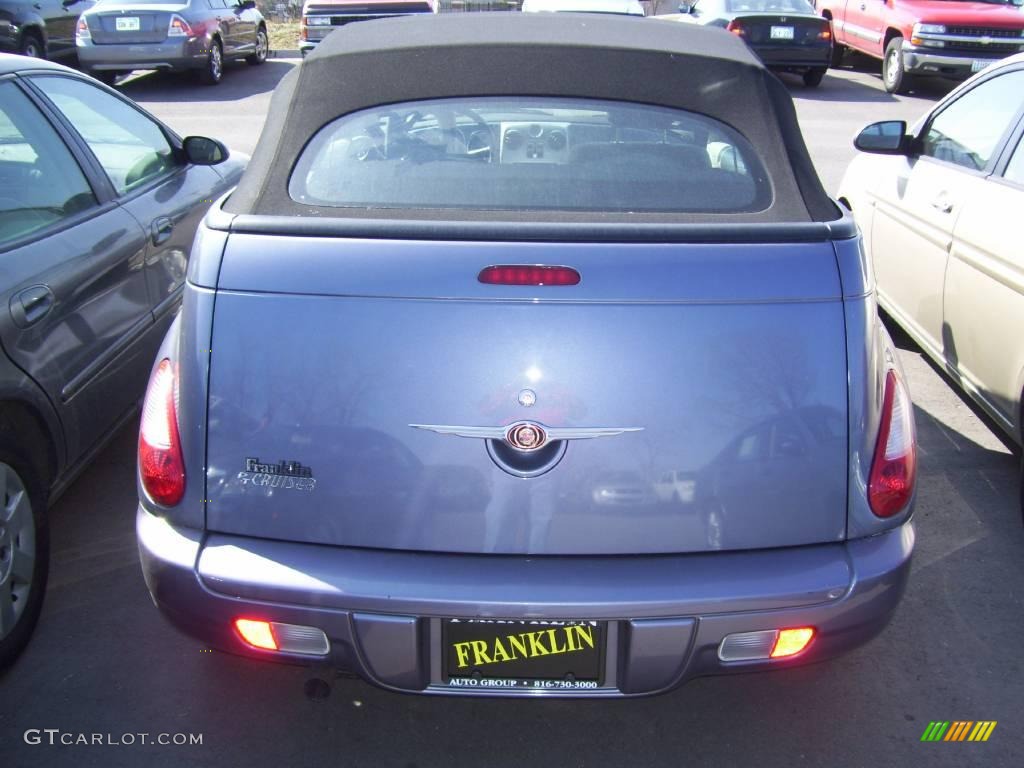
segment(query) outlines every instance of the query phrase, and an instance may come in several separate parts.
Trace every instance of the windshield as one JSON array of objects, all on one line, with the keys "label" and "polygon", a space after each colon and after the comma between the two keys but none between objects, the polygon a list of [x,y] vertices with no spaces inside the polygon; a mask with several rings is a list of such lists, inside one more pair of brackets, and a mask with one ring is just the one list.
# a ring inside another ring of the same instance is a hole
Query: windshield
[{"label": "windshield", "polygon": [[766,209],[771,203],[771,185],[752,145],[735,130],[711,118],[686,111],[628,103],[562,98],[481,97],[405,103],[346,115],[323,128],[303,151],[290,178],[289,194],[297,203],[332,207],[625,212],[752,212]]},{"label": "windshield", "polygon": [[813,8],[807,0],[726,0],[726,6],[729,12],[733,13],[756,12],[780,12],[803,13],[813,12]]}]

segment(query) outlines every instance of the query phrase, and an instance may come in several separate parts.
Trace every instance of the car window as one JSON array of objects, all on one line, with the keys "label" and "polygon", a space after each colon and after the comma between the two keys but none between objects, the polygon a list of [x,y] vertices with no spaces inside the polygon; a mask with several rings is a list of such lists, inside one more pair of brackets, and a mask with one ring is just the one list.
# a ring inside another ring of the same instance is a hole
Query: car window
[{"label": "car window", "polygon": [[290,179],[289,193],[297,203],[331,207],[624,212],[749,212],[767,209],[771,202],[771,184],[752,145],[731,127],[706,116],[680,110],[637,104],[564,98],[486,97],[404,103],[345,115],[321,129],[299,157]]},{"label": "car window", "polygon": [[79,165],[54,129],[25,95],[12,83],[0,83],[0,247],[96,205],[97,201]]},{"label": "car window", "polygon": [[756,13],[773,12],[808,13],[814,11],[808,0],[726,0],[726,8],[731,13],[756,12]]},{"label": "car window", "polygon": [[158,124],[120,99],[84,81],[62,77],[37,77],[35,82],[64,114],[85,140],[108,175],[118,194],[125,194],[166,173],[177,165],[173,150]]},{"label": "car window", "polygon": [[1024,185],[1024,137],[1019,142],[1008,164],[1004,173],[1004,177],[1008,180]]},{"label": "car window", "polygon": [[984,169],[993,155],[1000,139],[1021,106],[1021,95],[1024,91],[1024,71],[1015,71],[997,77],[980,84],[953,102],[935,117],[928,126],[923,139],[922,154],[931,157],[975,170]]}]

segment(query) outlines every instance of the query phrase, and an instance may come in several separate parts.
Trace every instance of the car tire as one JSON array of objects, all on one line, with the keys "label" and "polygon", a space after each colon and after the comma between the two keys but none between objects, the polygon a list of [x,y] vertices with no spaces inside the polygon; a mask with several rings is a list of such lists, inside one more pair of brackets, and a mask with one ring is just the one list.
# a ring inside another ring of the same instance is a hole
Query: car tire
[{"label": "car tire", "polygon": [[902,48],[903,38],[898,36],[890,40],[886,47],[882,70],[882,78],[886,91],[890,93],[903,94],[909,90],[912,84],[913,78],[906,73]]},{"label": "car tire", "polygon": [[839,68],[842,66],[847,50],[846,46],[837,43],[833,43],[830,58],[829,66],[833,68]]},{"label": "car tire", "polygon": [[223,50],[221,44],[218,40],[213,40],[205,63],[203,67],[200,71],[200,79],[203,84],[208,85],[216,85],[220,83],[223,75],[224,60],[223,59]]},{"label": "car tire", "polygon": [[257,66],[265,63],[268,56],[269,48],[269,39],[265,28],[261,27],[257,30],[256,39],[256,49],[254,53],[246,57],[246,64]]},{"label": "car tire", "polygon": [[113,87],[115,84],[118,77],[121,73],[116,71],[100,70],[94,70],[89,73],[92,77],[109,86]]},{"label": "car tire", "polygon": [[24,434],[18,434],[4,416],[0,415],[0,640],[0,671],[10,666],[28,643],[40,615],[46,588],[49,560],[49,547],[45,487],[38,472],[26,452]]},{"label": "car tire", "polygon": [[20,55],[36,58],[45,58],[45,46],[41,38],[34,32],[26,32],[23,37],[20,45],[18,51]]},{"label": "car tire", "polygon": [[811,88],[819,87],[826,73],[827,69],[826,67],[817,67],[806,70],[803,74],[803,81],[806,87]]}]

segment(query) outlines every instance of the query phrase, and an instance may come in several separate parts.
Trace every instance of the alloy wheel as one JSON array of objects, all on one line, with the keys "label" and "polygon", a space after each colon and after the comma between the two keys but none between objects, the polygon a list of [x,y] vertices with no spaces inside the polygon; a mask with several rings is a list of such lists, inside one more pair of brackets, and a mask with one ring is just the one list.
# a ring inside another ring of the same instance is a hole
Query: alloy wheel
[{"label": "alloy wheel", "polygon": [[258,61],[262,62],[267,58],[269,45],[266,33],[262,30],[257,32],[256,47],[256,54]]},{"label": "alloy wheel", "polygon": [[0,462],[0,639],[8,636],[19,621],[28,605],[36,559],[36,530],[30,498],[23,482],[17,473],[10,465]]}]

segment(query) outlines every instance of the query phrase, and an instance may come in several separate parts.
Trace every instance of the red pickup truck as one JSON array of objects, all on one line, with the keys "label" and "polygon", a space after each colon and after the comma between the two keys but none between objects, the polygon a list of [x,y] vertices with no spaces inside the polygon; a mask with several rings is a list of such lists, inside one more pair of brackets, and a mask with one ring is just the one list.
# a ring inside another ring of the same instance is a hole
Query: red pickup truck
[{"label": "red pickup truck", "polygon": [[303,57],[310,53],[323,38],[334,29],[353,22],[424,13],[438,13],[441,0],[303,0],[299,50]]},{"label": "red pickup truck", "polygon": [[887,91],[901,93],[909,89],[915,75],[932,75],[963,79],[1001,58],[1024,51],[1024,0],[826,0],[815,0],[815,8],[833,24],[833,66],[837,66],[846,49],[853,49],[882,60],[883,81]]}]

